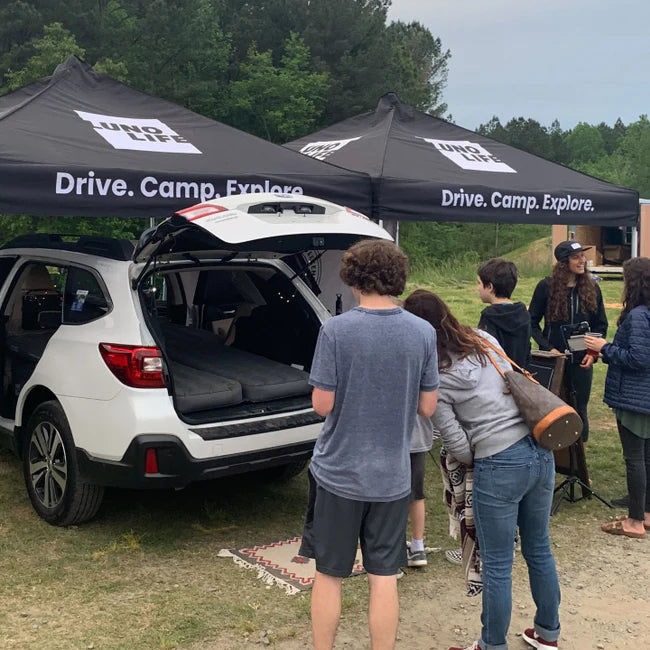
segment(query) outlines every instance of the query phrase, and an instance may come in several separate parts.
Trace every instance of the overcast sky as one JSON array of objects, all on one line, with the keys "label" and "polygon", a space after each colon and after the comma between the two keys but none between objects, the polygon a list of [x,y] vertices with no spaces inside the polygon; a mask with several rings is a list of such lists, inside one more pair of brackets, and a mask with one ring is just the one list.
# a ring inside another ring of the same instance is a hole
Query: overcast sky
[{"label": "overcast sky", "polygon": [[455,123],[473,130],[496,114],[504,125],[512,117],[534,118],[547,127],[556,117],[565,130],[581,121],[594,124],[604,121],[612,126],[619,116],[627,124],[650,112],[650,0],[393,0],[388,20],[419,21],[452,52],[444,98]]}]

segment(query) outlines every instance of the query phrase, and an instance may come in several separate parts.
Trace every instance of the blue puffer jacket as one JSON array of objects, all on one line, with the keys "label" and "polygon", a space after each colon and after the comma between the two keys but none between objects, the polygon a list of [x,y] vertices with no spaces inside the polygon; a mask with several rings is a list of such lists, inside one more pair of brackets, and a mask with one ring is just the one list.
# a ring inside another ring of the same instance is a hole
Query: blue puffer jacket
[{"label": "blue puffer jacket", "polygon": [[613,341],[602,347],[603,361],[608,364],[605,388],[604,402],[612,407],[640,413],[650,414],[650,309],[645,306],[638,306],[631,310],[617,331]]}]

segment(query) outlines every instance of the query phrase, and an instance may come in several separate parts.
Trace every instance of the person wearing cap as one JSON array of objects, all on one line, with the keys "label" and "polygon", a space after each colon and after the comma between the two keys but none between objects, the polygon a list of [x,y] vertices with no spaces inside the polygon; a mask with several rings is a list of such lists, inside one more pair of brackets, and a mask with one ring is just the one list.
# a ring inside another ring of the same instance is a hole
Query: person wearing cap
[{"label": "person wearing cap", "polygon": [[[541,349],[563,353],[568,349],[567,338],[573,328],[584,322],[588,323],[590,331],[606,337],[608,324],[601,291],[586,267],[585,251],[590,249],[575,241],[563,241],[555,248],[554,255],[557,262],[550,276],[538,282],[529,306],[533,338]],[[569,385],[574,395],[576,409],[583,421],[582,440],[587,443],[589,433],[587,407],[591,390],[595,357],[584,352],[573,352],[567,371]],[[543,330],[540,325],[543,318],[544,322]]]}]

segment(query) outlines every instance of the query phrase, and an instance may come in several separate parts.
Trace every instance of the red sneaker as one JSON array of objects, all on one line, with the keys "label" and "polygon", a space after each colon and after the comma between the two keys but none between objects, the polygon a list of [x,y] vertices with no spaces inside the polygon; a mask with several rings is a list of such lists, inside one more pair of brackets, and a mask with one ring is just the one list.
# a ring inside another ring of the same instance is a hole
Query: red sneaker
[{"label": "red sneaker", "polygon": [[557,641],[547,641],[538,635],[532,627],[524,631],[522,635],[524,640],[531,646],[539,650],[548,650],[557,649],[558,645]]}]

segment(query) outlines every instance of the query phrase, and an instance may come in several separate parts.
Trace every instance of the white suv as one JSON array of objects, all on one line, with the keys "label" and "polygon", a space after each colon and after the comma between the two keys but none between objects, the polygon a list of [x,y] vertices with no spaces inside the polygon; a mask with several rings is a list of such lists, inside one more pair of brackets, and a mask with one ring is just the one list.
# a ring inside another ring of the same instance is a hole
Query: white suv
[{"label": "white suv", "polygon": [[192,481],[272,467],[288,476],[302,468],[311,454],[321,418],[312,410],[307,379],[319,327],[331,313],[315,295],[322,288],[312,272],[324,251],[340,251],[362,237],[390,238],[384,230],[360,214],[322,200],[297,195],[253,194],[224,197],[183,210],[143,234],[137,246],[120,239],[81,237],[74,242],[57,235],[29,235],[17,238],[0,250],[0,366],[0,441],[8,444],[23,458],[26,487],[36,512],[51,524],[66,525],[87,520],[98,511],[105,486],[148,488],[183,487]]}]

